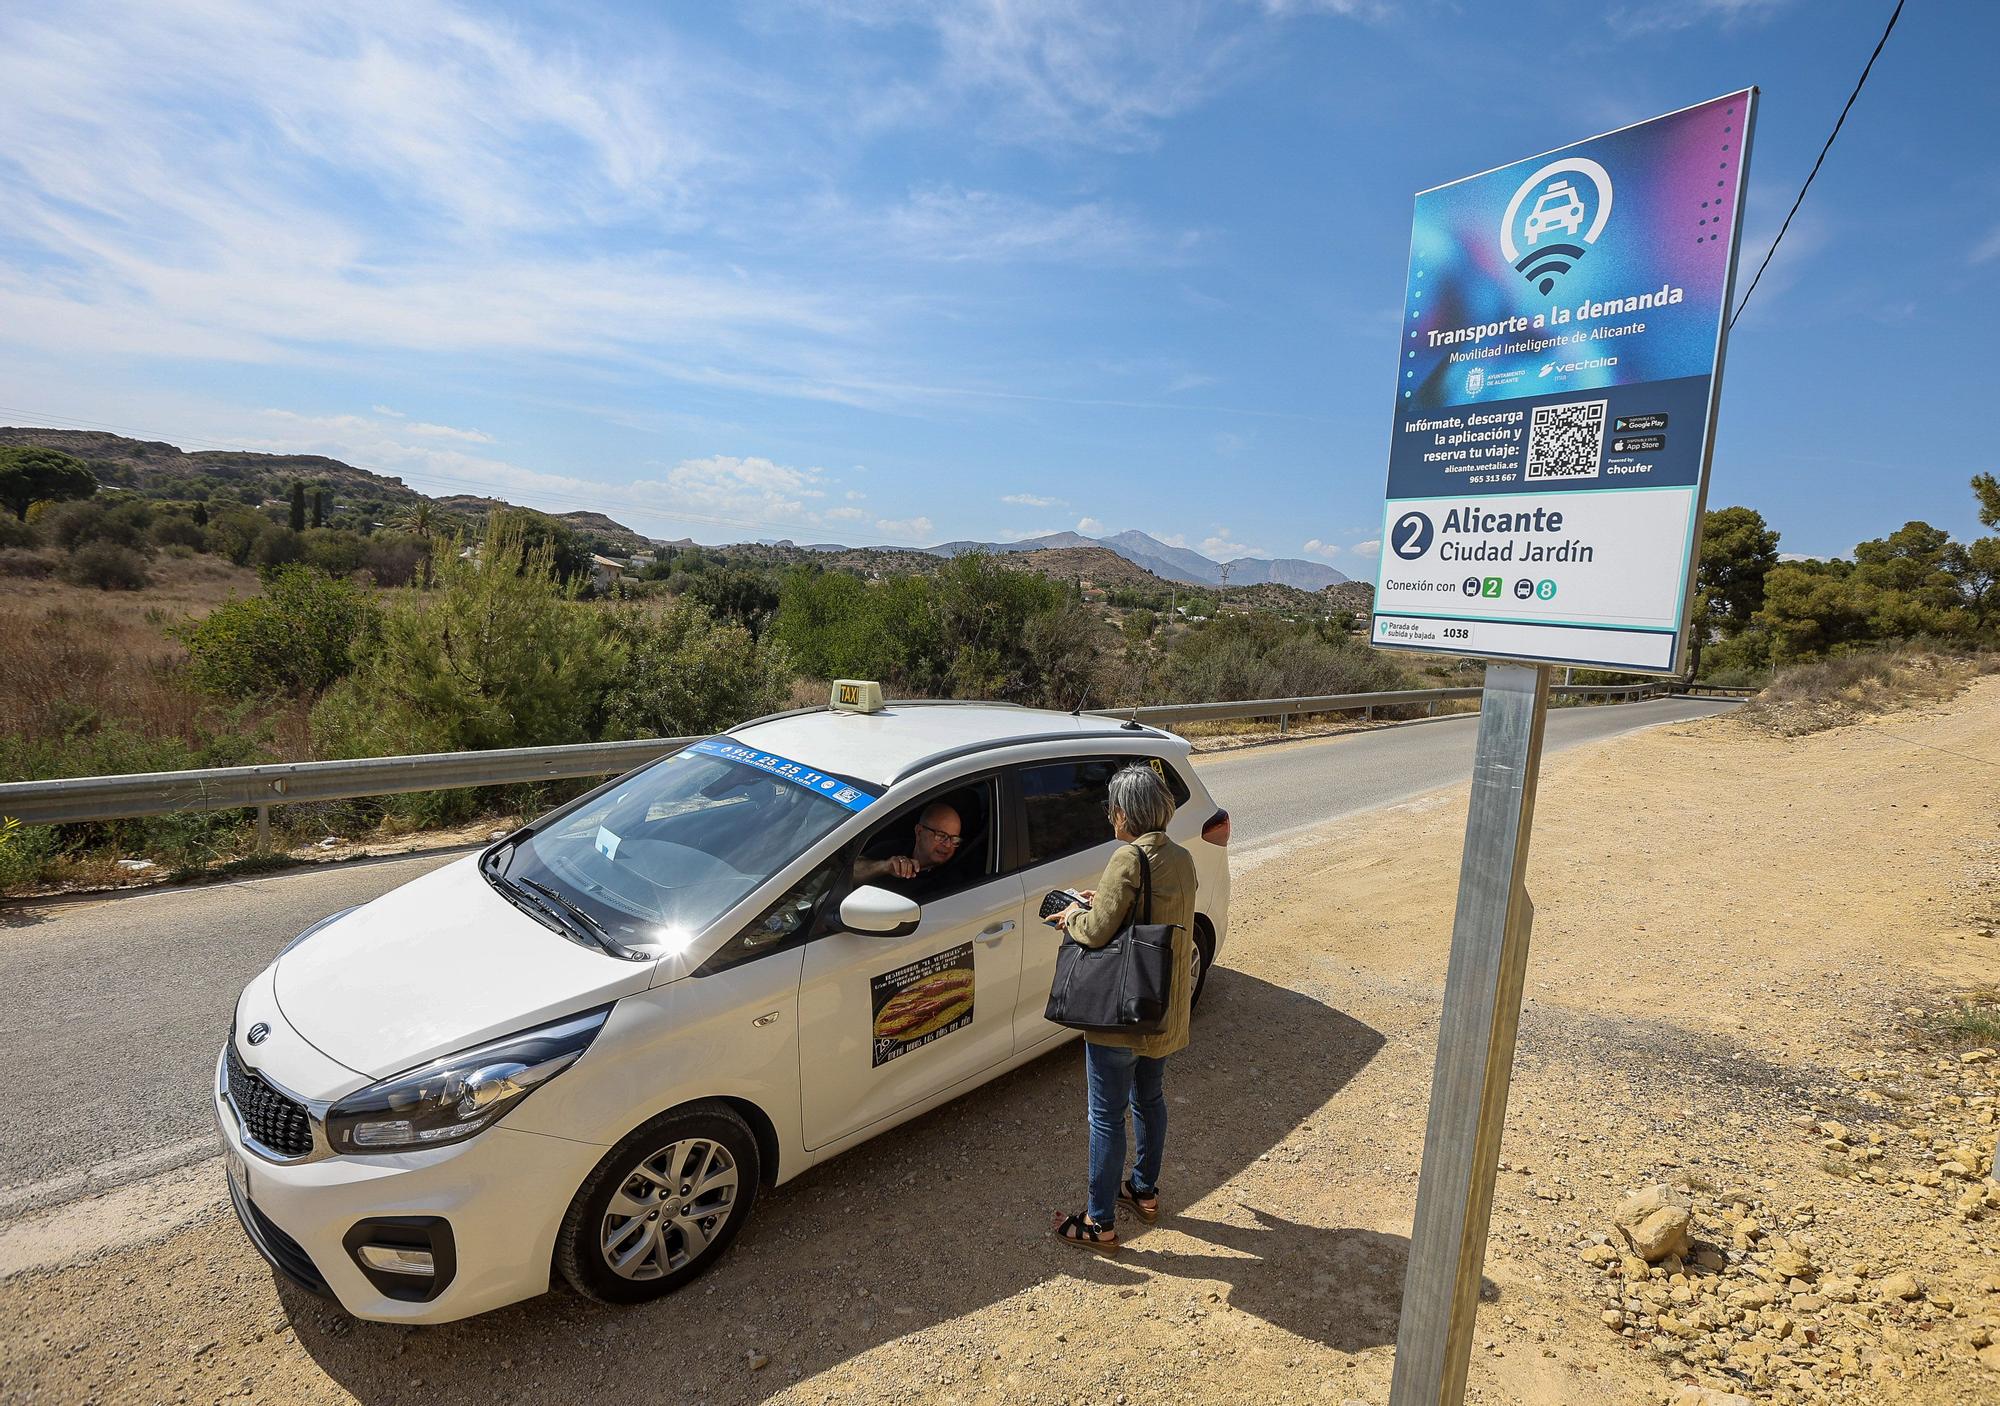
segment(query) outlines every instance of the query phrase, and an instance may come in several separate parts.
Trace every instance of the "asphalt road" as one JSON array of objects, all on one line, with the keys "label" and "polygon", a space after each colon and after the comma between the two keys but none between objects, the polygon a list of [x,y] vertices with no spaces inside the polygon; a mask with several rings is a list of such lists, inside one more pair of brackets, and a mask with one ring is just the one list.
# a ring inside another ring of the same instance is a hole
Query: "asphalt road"
[{"label": "asphalt road", "polygon": [[[191,888],[153,890],[110,898],[0,907],[0,1038],[12,1070],[10,1096],[0,1107],[0,1220],[211,1155],[215,1146],[204,1092],[239,989],[302,927],[328,912],[375,897],[464,852],[451,852],[329,866]],[[1235,844],[1246,856],[1325,822],[1462,781],[1469,775],[1477,719],[1468,717],[1220,755],[1201,762],[1206,783],[1234,818]],[[1704,716],[1734,705],[1702,700],[1674,699],[1607,707],[1557,709],[1551,716],[1544,748],[1558,751],[1647,726]]]},{"label": "asphalt road", "polygon": [[[1218,801],[1232,812],[1234,852],[1248,855],[1340,817],[1389,805],[1466,779],[1470,774],[1477,729],[1477,715],[1468,714],[1425,723],[1214,755],[1201,760],[1201,775]],[[1545,754],[1595,742],[1645,727],[1703,717],[1739,706],[1735,701],[1672,697],[1632,705],[1559,707],[1550,713],[1544,739]]]}]

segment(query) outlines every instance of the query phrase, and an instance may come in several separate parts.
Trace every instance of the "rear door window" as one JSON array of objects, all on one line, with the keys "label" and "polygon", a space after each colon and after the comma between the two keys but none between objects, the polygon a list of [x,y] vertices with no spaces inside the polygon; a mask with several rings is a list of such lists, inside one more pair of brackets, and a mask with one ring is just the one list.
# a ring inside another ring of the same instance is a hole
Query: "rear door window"
[{"label": "rear door window", "polygon": [[1105,809],[1109,780],[1124,759],[1090,758],[1029,765],[1020,768],[1019,779],[1026,819],[1028,864],[1037,864],[1114,839]]},{"label": "rear door window", "polygon": [[1106,810],[1109,780],[1121,768],[1138,763],[1152,767],[1166,783],[1177,806],[1187,803],[1191,791],[1177,769],[1163,758],[1125,755],[1074,759],[1023,766],[1018,774],[1026,820],[1028,865],[1037,864],[1094,846],[1115,838]]}]

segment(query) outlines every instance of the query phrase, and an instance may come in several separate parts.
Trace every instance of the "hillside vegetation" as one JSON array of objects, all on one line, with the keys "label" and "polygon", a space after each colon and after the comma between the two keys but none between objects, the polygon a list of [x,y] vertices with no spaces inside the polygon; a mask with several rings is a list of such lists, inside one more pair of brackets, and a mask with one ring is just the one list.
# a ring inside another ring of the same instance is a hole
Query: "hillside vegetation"
[{"label": "hillside vegetation", "polygon": [[[757,713],[820,699],[831,677],[875,677],[891,695],[990,698],[1064,709],[1361,692],[1466,680],[1466,664],[1375,652],[1364,645],[1368,586],[1347,581],[1313,593],[1269,582],[1225,591],[1164,580],[1102,545],[956,555],[761,544],[722,549],[670,543],[608,563],[591,555],[618,524],[584,514],[582,523],[473,498],[438,501],[333,462],[229,454],[185,455],[169,446],[71,434],[70,447],[109,455],[86,464],[47,444],[0,446],[0,487],[13,514],[0,514],[0,778],[17,780],[308,759],[557,744],[719,730]],[[1915,644],[1939,657],[1968,658],[2000,641],[2000,535],[1962,544],[1921,522],[1857,547],[1853,561],[1777,562],[1777,536],[1752,509],[1726,508],[1709,514],[1697,583],[1696,632],[1705,675],[1763,683],[1771,670],[1829,661],[1801,690],[1836,694],[1849,712],[1911,687],[1920,666],[1871,663],[1869,651]],[[0,888],[104,872],[113,858],[140,855],[191,868],[247,849],[246,815],[201,813],[104,825],[17,829],[0,836]],[[557,786],[409,796],[275,812],[293,835],[440,824],[500,809],[534,810],[574,788]],[[2000,488],[1988,474],[1973,480],[1983,522],[2000,527]],[[1818,704],[1789,706],[1782,727],[1831,714]],[[279,477],[318,464],[324,480]]]}]

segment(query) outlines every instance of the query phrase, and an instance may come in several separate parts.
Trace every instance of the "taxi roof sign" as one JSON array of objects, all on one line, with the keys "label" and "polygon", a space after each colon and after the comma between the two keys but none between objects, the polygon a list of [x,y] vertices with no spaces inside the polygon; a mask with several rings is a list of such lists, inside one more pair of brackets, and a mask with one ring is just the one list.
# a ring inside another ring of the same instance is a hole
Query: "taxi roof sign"
[{"label": "taxi roof sign", "polygon": [[829,705],[833,710],[869,714],[881,711],[885,706],[879,681],[842,679],[833,681]]}]

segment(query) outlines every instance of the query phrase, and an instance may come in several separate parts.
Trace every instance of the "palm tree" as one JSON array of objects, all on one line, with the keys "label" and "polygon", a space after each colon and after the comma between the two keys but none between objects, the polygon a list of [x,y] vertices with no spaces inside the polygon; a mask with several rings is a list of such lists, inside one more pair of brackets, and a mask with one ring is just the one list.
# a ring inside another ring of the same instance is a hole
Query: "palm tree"
[{"label": "palm tree", "polygon": [[432,582],[432,538],[439,525],[436,504],[429,499],[421,498],[396,519],[396,525],[419,537],[425,546],[422,570],[422,588],[429,589]]}]

